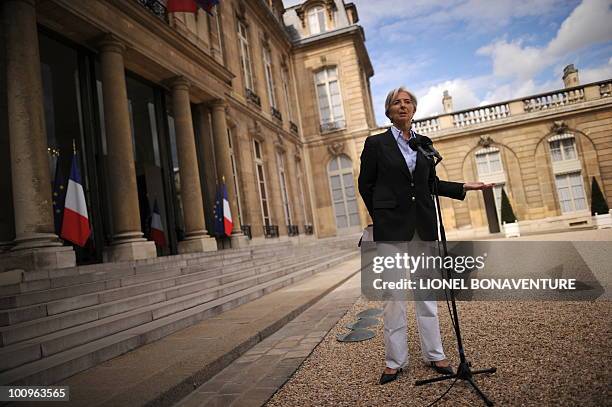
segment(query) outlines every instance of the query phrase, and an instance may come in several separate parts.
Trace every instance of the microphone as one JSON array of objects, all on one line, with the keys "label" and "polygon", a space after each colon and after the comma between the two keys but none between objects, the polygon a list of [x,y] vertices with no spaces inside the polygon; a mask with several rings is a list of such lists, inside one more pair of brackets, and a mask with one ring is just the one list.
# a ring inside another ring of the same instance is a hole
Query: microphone
[{"label": "microphone", "polygon": [[442,160],[442,158],[438,152],[433,146],[433,144],[430,138],[424,136],[420,136],[417,141],[417,137],[411,138],[408,143],[410,148],[414,151],[420,151],[424,156],[428,158],[435,157],[439,160]]}]

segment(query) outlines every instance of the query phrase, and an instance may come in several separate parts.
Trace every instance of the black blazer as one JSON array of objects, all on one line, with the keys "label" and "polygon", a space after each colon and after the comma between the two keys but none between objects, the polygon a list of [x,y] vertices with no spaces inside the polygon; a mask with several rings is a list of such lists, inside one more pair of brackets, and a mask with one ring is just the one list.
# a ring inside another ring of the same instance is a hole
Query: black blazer
[{"label": "black blazer", "polygon": [[[411,241],[416,229],[421,239],[427,241],[437,240],[437,229],[436,212],[431,189],[435,180],[440,196],[463,200],[465,196],[462,183],[442,181],[435,177],[427,158],[417,151],[416,170],[411,174],[391,130],[366,138],[361,158],[360,172],[358,182],[359,191],[373,221],[374,241]],[[417,134],[416,138],[427,138]]]}]

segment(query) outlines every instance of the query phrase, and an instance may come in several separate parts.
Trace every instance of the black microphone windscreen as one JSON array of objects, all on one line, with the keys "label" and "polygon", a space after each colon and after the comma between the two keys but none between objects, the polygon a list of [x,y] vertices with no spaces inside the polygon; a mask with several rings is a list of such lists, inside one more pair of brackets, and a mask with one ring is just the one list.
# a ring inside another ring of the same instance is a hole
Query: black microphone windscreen
[{"label": "black microphone windscreen", "polygon": [[418,149],[418,143],[415,137],[413,137],[409,139],[408,144],[410,148],[414,151],[417,151]]}]

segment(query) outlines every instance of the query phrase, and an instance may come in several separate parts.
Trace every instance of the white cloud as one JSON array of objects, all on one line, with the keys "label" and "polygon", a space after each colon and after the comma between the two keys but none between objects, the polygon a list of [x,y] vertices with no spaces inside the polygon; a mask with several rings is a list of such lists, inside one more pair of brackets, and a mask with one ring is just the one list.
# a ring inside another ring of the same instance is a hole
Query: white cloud
[{"label": "white cloud", "polygon": [[612,56],[608,61],[608,63],[599,67],[589,68],[579,70],[579,78],[582,83],[586,83],[595,82],[612,78]]},{"label": "white cloud", "polygon": [[444,90],[448,90],[453,99],[453,110],[459,110],[478,105],[480,100],[474,92],[474,85],[482,79],[478,78],[471,82],[463,79],[456,79],[448,81],[432,86],[425,90],[417,91],[418,102],[417,111],[414,118],[423,118],[441,113],[442,109],[442,96]]},{"label": "white cloud", "polygon": [[575,8],[562,24],[555,36],[545,47],[535,47],[523,46],[520,41],[509,42],[505,39],[496,41],[477,50],[477,54],[490,56],[492,58],[494,74],[501,77],[509,77],[521,81],[528,80],[539,72],[565,58],[570,54],[581,50],[588,46],[612,40],[612,9],[609,0],[585,0]]},{"label": "white cloud", "polygon": [[501,40],[488,45],[477,50],[477,54],[491,56],[493,64],[493,71],[494,75],[502,77],[515,77],[520,80],[524,80],[530,78],[546,66],[554,61],[546,60],[545,52],[541,49],[533,47],[522,47],[520,42],[513,42],[509,43],[505,40]]},{"label": "white cloud", "polygon": [[612,40],[612,3],[608,0],[584,0],[570,15],[562,24],[557,33],[556,37],[548,44],[547,51],[551,55],[556,56],[560,56],[573,51],[595,43],[600,43]]}]

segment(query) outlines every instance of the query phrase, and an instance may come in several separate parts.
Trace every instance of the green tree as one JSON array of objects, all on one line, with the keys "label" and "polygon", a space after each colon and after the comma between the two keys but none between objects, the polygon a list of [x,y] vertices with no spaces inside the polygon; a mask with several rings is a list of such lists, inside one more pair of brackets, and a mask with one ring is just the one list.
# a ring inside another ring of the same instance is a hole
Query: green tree
[{"label": "green tree", "polygon": [[504,188],[502,188],[501,209],[501,213],[502,223],[514,223],[517,219],[514,213],[508,197],[505,192]]},{"label": "green tree", "polygon": [[606,214],[609,212],[609,208],[601,190],[597,181],[594,176],[592,179],[591,192],[592,192],[591,199],[591,211],[592,215],[599,214]]}]

